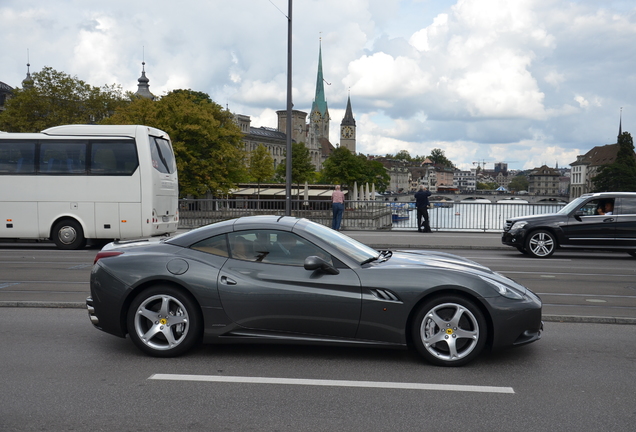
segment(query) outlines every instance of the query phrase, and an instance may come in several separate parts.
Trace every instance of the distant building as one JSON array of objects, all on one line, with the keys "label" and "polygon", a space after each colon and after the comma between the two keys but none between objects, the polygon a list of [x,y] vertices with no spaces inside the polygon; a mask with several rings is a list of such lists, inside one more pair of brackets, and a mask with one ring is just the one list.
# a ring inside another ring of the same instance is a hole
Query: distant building
[{"label": "distant building", "polygon": [[8,99],[12,96],[13,92],[13,88],[5,83],[0,81],[0,111],[3,111],[5,108],[5,104],[7,100]]},{"label": "distant building", "polygon": [[616,159],[619,147],[618,143],[609,145],[597,146],[593,148],[585,154],[577,156],[577,160],[571,163],[570,188],[570,199],[576,198],[593,190],[593,179],[602,165],[613,163]]},{"label": "distant building", "polygon": [[536,195],[558,195],[559,192],[560,172],[557,170],[544,165],[531,171],[528,175],[528,180],[529,184],[528,189],[528,193]]},{"label": "distant building", "polygon": [[454,174],[454,182],[455,186],[459,191],[464,192],[473,193],[476,189],[476,168],[466,171],[457,170]]},{"label": "distant building", "polygon": [[149,80],[145,74],[145,60],[142,63],[142,72],[140,77],[138,80],[138,89],[135,94],[138,96],[150,99],[150,100],[154,100],[157,98],[149,91]]}]

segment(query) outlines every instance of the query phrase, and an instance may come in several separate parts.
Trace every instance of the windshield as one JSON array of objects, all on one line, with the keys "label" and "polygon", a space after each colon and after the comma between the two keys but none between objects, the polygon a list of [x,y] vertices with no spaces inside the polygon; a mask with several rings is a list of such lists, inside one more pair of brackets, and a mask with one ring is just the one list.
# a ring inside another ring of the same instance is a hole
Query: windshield
[{"label": "windshield", "polygon": [[561,214],[566,215],[583,205],[584,202],[586,201],[588,197],[580,197],[572,201],[558,211],[557,214]]},{"label": "windshield", "polygon": [[168,140],[162,138],[150,136],[150,144],[153,167],[162,173],[168,173],[173,174],[176,170],[176,165],[175,160],[170,143]]},{"label": "windshield", "polygon": [[380,253],[373,249],[345,235],[319,224],[307,220],[305,227],[306,231],[318,237],[349,257],[355,261],[361,263],[379,257]]}]

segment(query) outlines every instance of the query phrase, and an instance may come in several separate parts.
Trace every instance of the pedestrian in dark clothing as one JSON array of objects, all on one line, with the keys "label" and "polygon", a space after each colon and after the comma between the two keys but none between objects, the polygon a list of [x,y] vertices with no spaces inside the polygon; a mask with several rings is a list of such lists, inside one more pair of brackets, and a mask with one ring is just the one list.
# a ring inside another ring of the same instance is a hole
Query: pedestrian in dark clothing
[{"label": "pedestrian in dark clothing", "polygon": [[418,228],[418,232],[431,232],[429,221],[429,217],[428,212],[429,202],[428,197],[431,196],[431,192],[422,184],[419,189],[415,194],[417,212]]}]

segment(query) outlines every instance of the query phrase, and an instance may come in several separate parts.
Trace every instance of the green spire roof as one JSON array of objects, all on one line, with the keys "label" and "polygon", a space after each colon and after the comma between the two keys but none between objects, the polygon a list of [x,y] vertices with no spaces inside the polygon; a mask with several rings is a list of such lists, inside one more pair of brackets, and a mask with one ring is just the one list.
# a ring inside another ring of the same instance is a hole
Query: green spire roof
[{"label": "green spire roof", "polygon": [[325,96],[324,85],[324,81],[322,67],[322,59],[321,46],[320,44],[319,53],[319,57],[317,78],[315,99],[312,105],[312,112],[315,110],[319,111],[322,117],[326,116],[328,108]]}]

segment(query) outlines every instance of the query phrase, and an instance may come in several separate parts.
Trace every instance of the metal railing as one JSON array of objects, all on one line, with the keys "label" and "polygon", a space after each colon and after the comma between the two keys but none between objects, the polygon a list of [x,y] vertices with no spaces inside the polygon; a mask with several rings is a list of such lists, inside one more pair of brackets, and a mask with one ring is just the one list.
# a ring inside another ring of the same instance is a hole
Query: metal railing
[{"label": "metal railing", "polygon": [[[446,202],[433,204],[429,211],[430,226],[433,231],[502,232],[506,219],[513,217],[557,212],[563,206],[551,204],[463,203]],[[265,215],[285,215],[285,200],[249,199],[182,199],[179,205],[179,228],[194,228],[212,223],[244,216]],[[401,230],[417,230],[417,214],[414,203],[406,202],[364,201],[347,201],[341,226],[342,230],[376,230],[380,229]],[[331,226],[332,217],[331,200],[315,200],[293,199],[291,203],[292,207],[292,216],[309,219],[327,226]]]}]

